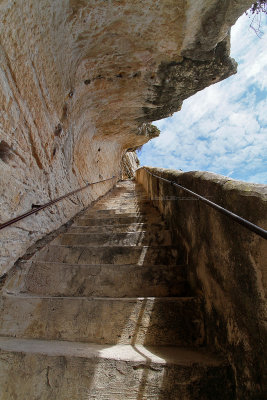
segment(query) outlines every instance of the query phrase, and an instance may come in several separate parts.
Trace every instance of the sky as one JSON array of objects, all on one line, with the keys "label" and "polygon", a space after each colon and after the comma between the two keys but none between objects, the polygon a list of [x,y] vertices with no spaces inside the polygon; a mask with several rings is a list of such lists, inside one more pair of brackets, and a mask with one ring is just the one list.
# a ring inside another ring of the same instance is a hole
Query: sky
[{"label": "sky", "polygon": [[141,165],[177,169],[188,171],[196,170],[213,172],[239,180],[250,182],[267,184],[267,46],[266,19],[264,15],[261,22],[263,33],[260,38],[255,33],[249,26],[252,20],[247,16],[243,14],[232,29],[231,38],[231,55],[239,64],[237,74],[225,80],[207,88],[184,101],[182,110],[173,114],[173,116],[153,123],[161,130],[161,135],[144,145],[138,155]]}]

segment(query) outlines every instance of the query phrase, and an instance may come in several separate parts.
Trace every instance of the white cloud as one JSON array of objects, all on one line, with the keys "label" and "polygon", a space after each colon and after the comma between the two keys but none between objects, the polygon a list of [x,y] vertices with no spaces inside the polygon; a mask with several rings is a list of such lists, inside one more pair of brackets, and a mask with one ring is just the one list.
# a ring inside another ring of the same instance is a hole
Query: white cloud
[{"label": "white cloud", "polygon": [[170,118],[155,123],[162,131],[161,135],[144,146],[140,158],[141,164],[187,170],[208,170],[226,175],[230,173],[232,178],[250,181],[254,179],[259,183],[267,183],[267,114],[266,110],[267,78],[267,72],[266,33],[260,40],[249,27],[248,17],[242,16],[232,30],[232,55],[239,63],[238,74],[210,87],[203,90],[185,101],[182,110]]}]

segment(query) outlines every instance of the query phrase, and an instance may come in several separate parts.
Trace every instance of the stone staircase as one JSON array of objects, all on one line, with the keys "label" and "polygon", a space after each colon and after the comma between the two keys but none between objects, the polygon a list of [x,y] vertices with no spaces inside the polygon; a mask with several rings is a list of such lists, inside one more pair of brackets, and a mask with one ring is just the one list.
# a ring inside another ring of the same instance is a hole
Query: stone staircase
[{"label": "stone staircase", "polygon": [[70,228],[47,245],[21,267],[8,281],[2,291],[0,323],[0,400],[40,400],[92,399],[107,400],[174,400],[235,399],[230,367],[219,357],[209,353],[205,347],[205,332],[200,301],[191,294],[186,277],[185,253],[174,245],[171,233],[157,211],[151,204],[140,186],[131,181],[118,182],[115,189],[78,217]]}]

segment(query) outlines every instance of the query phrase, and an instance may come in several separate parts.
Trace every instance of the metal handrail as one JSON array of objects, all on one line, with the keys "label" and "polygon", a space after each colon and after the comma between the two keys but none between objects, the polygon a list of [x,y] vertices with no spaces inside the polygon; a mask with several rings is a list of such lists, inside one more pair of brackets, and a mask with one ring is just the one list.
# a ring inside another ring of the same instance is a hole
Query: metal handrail
[{"label": "metal handrail", "polygon": [[49,207],[62,200],[83,190],[92,185],[103,182],[111,180],[117,177],[115,176],[100,181],[89,183],[88,183],[84,186],[81,188],[75,190],[57,198],[49,202],[42,205],[37,205],[33,207],[35,208],[31,210],[12,219],[11,219],[0,225],[0,230],[17,222],[48,207]]},{"label": "metal handrail", "polygon": [[267,239],[267,231],[260,227],[243,218],[232,212],[224,208],[202,196],[190,190],[175,182],[159,176],[151,172],[144,167],[141,167],[151,175],[157,178],[169,183],[173,186],[175,186],[189,193],[194,197],[218,211],[223,214],[229,217],[243,226],[265,239]]}]

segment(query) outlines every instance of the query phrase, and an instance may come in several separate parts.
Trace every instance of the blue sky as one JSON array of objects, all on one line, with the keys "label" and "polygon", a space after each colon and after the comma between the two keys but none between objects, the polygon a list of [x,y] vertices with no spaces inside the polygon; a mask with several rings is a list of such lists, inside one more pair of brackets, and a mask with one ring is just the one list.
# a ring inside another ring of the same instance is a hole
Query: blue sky
[{"label": "blue sky", "polygon": [[[243,181],[267,184],[267,50],[267,36],[266,32],[259,38],[249,26],[251,19],[244,15],[240,18],[232,29],[231,50],[231,56],[237,61],[239,65],[237,74],[221,82],[207,88],[184,101],[182,109],[171,117],[153,123],[161,130],[160,136],[147,143],[138,154],[141,165],[178,169],[185,171],[195,170],[210,171]],[[266,21],[263,17],[262,24]]]}]

